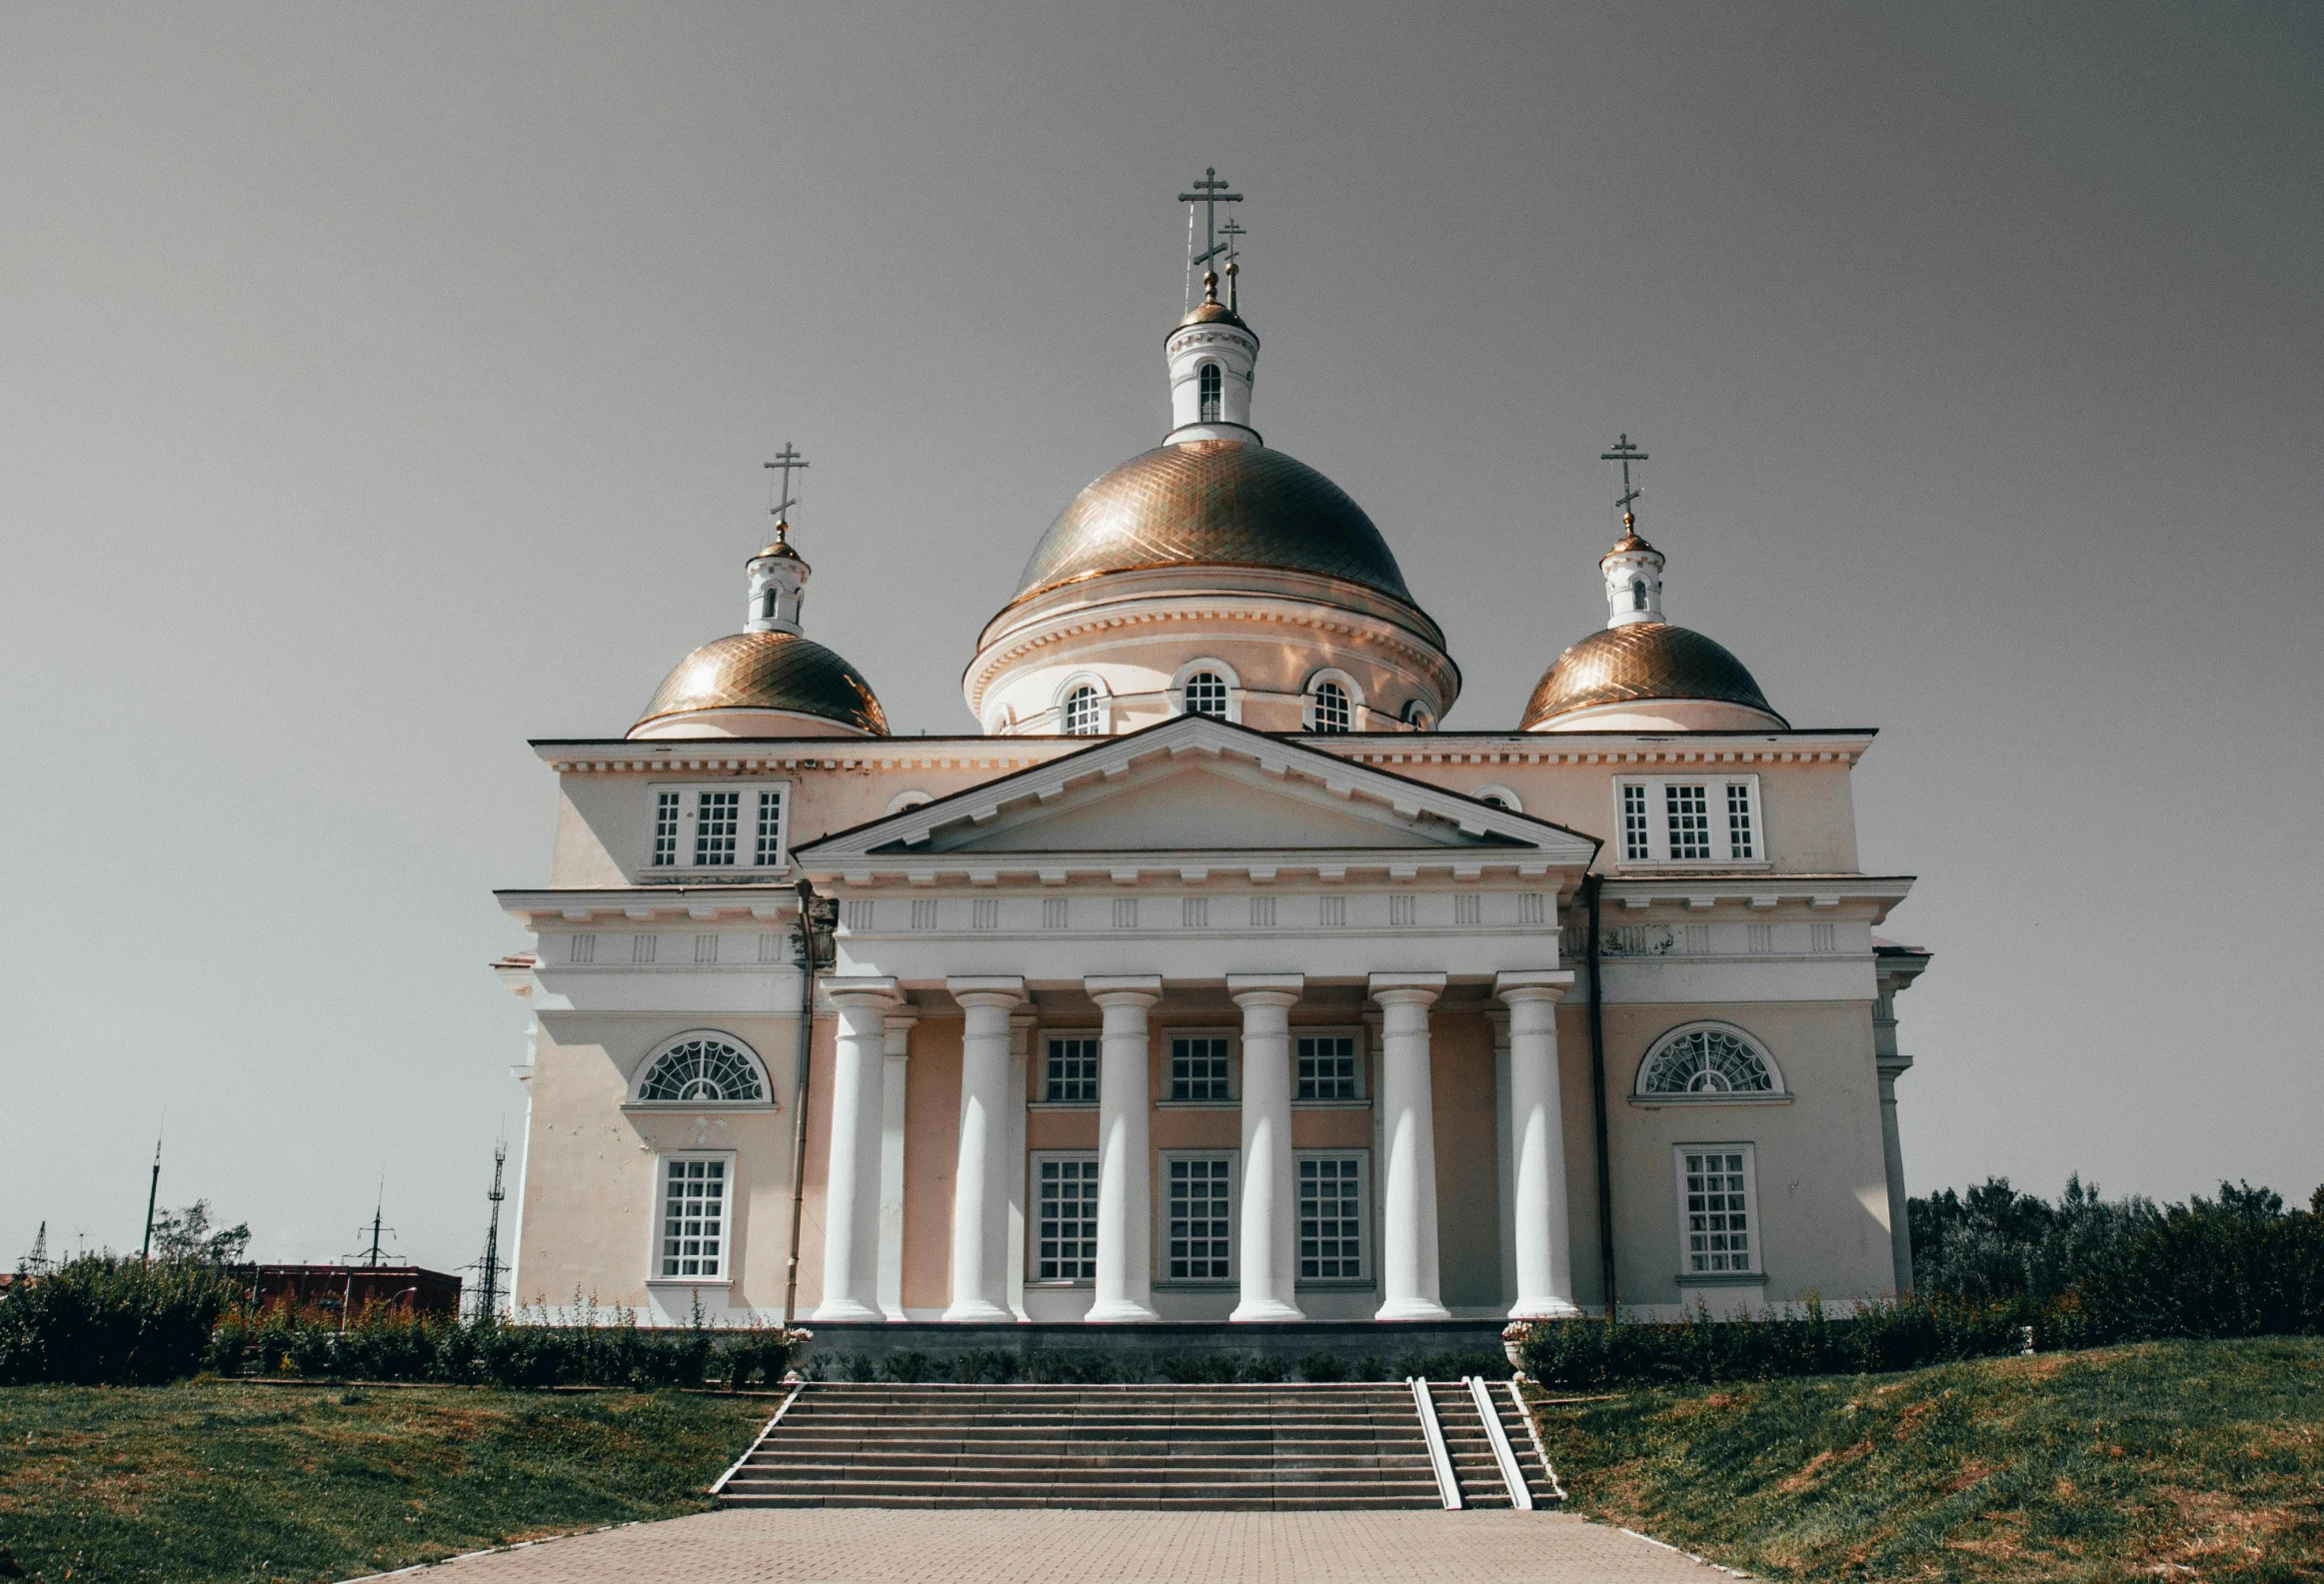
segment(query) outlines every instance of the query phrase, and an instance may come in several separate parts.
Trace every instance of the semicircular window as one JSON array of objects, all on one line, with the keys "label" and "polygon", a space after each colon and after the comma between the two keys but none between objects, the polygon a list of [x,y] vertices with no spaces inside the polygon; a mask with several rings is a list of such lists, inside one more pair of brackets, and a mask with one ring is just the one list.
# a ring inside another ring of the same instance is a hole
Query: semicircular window
[{"label": "semicircular window", "polygon": [[754,1059],[737,1044],[714,1036],[689,1036],[658,1055],[637,1088],[640,1101],[701,1103],[764,1101],[767,1097],[766,1083]]},{"label": "semicircular window", "polygon": [[1775,1093],[1778,1087],[1772,1064],[1752,1040],[1735,1030],[1714,1026],[1699,1026],[1675,1031],[1656,1045],[1643,1064],[1639,1092],[1645,1094]]}]

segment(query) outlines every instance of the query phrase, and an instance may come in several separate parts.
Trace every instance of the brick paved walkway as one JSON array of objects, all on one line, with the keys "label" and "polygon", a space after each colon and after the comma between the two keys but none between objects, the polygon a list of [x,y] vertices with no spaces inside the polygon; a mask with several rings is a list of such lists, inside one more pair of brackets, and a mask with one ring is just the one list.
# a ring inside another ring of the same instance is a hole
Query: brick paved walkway
[{"label": "brick paved walkway", "polygon": [[464,1559],[416,1576],[446,1584],[1270,1584],[1411,1581],[1415,1584],[1706,1584],[1730,1576],[1617,1530],[1560,1515],[1487,1512],[1153,1513],[1054,1510],[948,1511],[797,1509],[716,1512]]}]

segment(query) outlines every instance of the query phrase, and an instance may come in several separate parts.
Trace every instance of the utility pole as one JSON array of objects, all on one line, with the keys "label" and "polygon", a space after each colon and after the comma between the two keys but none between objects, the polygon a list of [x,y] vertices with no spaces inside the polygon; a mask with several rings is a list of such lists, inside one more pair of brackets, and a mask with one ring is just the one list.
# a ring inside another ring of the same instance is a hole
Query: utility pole
[{"label": "utility pole", "polygon": [[162,1143],[158,1135],[149,1188],[149,1200],[145,1219],[144,1236],[141,1248],[141,1263],[148,1262],[156,1208]]},{"label": "utility pole", "polygon": [[499,1287],[498,1226],[501,1205],[505,1198],[503,1171],[506,1153],[505,1143],[496,1143],[493,1182],[488,1197],[491,1207],[487,1239],[479,1271],[481,1288],[475,1315],[476,1324],[490,1324],[496,1320]]}]

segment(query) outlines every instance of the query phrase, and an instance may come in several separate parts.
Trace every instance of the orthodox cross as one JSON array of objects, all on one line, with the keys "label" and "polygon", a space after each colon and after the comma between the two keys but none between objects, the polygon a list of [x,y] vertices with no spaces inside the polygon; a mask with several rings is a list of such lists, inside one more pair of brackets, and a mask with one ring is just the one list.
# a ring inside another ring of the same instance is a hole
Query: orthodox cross
[{"label": "orthodox cross", "polygon": [[790,495],[790,477],[794,470],[804,471],[810,465],[793,445],[788,442],[776,459],[763,465],[769,470],[780,470],[781,478],[777,501],[770,513],[781,520],[788,509],[800,503]]},{"label": "orthodox cross", "polygon": [[1633,463],[1641,464],[1648,460],[1648,455],[1637,448],[1624,432],[1614,448],[1601,456],[1601,460],[1619,463],[1622,473],[1623,492],[1617,502],[1625,528],[1634,527],[1634,516],[1630,509],[1634,502],[1641,497],[1642,490],[1632,484],[1631,469]]},{"label": "orthodox cross", "polygon": [[1189,204],[1199,203],[1205,205],[1205,250],[1189,262],[1195,265],[1205,265],[1228,246],[1218,241],[1216,207],[1222,203],[1235,203],[1241,201],[1242,195],[1225,191],[1228,184],[1216,178],[1215,168],[1206,168],[1205,178],[1190,185],[1195,190],[1179,194],[1178,202]]}]

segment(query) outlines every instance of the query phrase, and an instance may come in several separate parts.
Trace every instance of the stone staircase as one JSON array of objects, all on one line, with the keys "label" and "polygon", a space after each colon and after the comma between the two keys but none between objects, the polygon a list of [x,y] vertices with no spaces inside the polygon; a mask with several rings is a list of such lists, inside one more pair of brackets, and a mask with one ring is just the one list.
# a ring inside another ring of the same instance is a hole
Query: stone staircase
[{"label": "stone staircase", "polygon": [[[1448,1506],[1414,1390],[1408,1383],[1188,1386],[815,1384],[796,1388],[756,1443],[713,1489],[730,1506],[976,1507],[985,1506],[1214,1510],[1427,1509]],[[1434,1383],[1425,1388],[1442,1431],[1452,1480],[1465,1506],[1512,1506],[1486,1427],[1466,1386]],[[1504,1401],[1498,1411],[1537,1505],[1553,1490],[1523,1422]]]}]

